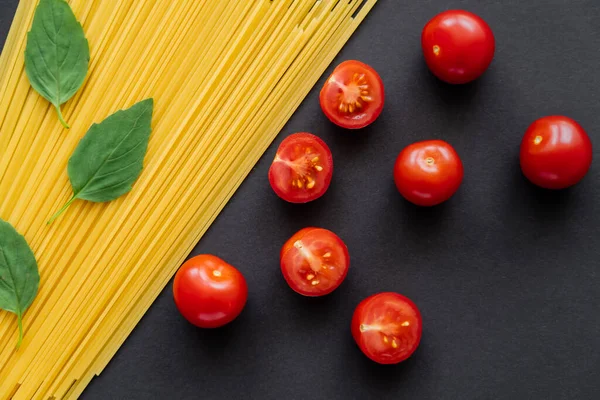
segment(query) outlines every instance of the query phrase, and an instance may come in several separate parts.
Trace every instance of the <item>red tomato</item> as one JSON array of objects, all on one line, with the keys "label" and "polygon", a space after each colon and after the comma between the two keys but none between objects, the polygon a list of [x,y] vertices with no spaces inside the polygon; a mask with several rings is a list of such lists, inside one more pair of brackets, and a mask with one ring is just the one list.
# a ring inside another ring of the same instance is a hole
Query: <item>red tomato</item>
[{"label": "red tomato", "polygon": [[532,182],[541,187],[549,189],[563,189],[578,183],[587,173],[591,165],[592,159],[592,144],[584,129],[575,121],[565,116],[550,116],[539,119],[532,124],[526,132],[521,144],[520,155],[521,168],[525,176]]},{"label": "red tomato", "polygon": [[437,15],[426,24],[422,33],[422,48],[426,62],[432,72],[440,79],[451,84],[463,84],[477,79],[486,71],[493,59],[495,51],[495,39],[492,31],[488,24],[478,16],[470,12],[459,10],[450,10]]},{"label": "red tomato", "polygon": [[238,270],[221,259],[211,255],[200,255],[190,259],[184,263],[175,276],[174,285],[174,297],[176,305],[183,316],[191,323],[202,328],[214,328],[222,326],[234,320],[241,312],[246,304],[248,292],[247,285],[244,277]]},{"label": "red tomato", "polygon": [[430,140],[415,143],[408,146],[400,152],[394,167],[394,177],[396,185],[401,194],[409,201],[419,206],[433,206],[448,200],[458,189],[463,179],[463,165],[459,156],[451,145],[441,140]]},{"label": "red tomato", "polygon": [[326,82],[320,93],[320,104],[324,113],[332,122],[341,127],[349,129],[359,129],[371,124],[381,114],[384,104],[384,87],[381,78],[373,68],[359,61],[349,60],[338,65]]},{"label": "red tomato", "polygon": [[280,253],[281,267],[284,278],[293,290],[302,295],[314,297],[329,294],[341,284],[347,275],[349,266],[349,255],[347,247],[339,237],[329,230],[318,228],[304,228],[291,237],[284,245]]},{"label": "red tomato", "polygon": [[280,145],[269,171],[269,181],[276,194],[283,199],[292,203],[304,203],[312,201],[322,196],[327,190],[331,182],[333,171],[333,161],[331,152],[328,146],[318,137],[309,133],[296,133],[287,137]]},{"label": "red tomato", "polygon": [[396,364],[409,358],[417,348],[420,342],[422,334],[422,319],[419,311],[415,304],[408,298],[399,294],[391,292],[386,292],[373,295],[362,301],[357,307],[354,313],[351,324],[352,335],[363,353],[372,360],[381,364]]}]

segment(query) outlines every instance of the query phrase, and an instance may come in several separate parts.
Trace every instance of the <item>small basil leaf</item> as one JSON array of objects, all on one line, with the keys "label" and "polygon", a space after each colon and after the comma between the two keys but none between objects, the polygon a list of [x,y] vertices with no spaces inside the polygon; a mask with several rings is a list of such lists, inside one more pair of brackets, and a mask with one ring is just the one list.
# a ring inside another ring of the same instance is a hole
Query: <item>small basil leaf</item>
[{"label": "small basil leaf", "polygon": [[17,232],[11,224],[0,219],[0,308],[17,315],[19,330],[19,336],[17,348],[21,345],[23,335],[22,318],[23,314],[31,304],[37,295],[40,279],[37,263],[34,255],[24,237]]},{"label": "small basil leaf", "polygon": [[130,191],[133,184],[141,173],[151,131],[151,123],[153,108],[153,99],[146,99],[125,110],[118,111],[98,124],[93,124],[81,141],[68,162],[68,173],[74,193],[73,197],[50,219],[49,224],[66,210],[74,200],[79,199],[95,202],[104,202],[111,201]]},{"label": "small basil leaf", "polygon": [[71,98],[82,85],[88,70],[90,57],[88,41],[85,37],[82,26],[77,20],[70,6],[63,0],[40,0],[36,9],[31,29],[27,37],[27,43],[25,53],[25,70],[32,87],[42,96],[55,106],[60,121],[65,128],[69,128],[61,113],[60,106]]}]

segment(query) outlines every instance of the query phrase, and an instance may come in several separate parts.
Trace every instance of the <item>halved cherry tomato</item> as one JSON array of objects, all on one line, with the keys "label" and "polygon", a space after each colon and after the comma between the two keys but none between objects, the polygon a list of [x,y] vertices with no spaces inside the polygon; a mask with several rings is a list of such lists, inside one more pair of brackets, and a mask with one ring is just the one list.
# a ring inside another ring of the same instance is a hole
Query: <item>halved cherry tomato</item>
[{"label": "halved cherry tomato", "polygon": [[394,177],[396,185],[401,194],[409,201],[419,206],[433,206],[448,200],[458,189],[463,179],[464,172],[462,161],[451,145],[441,140],[429,140],[415,143],[406,147],[399,155],[396,161],[394,169]]},{"label": "halved cherry tomato", "polygon": [[520,154],[520,162],[523,173],[533,183],[541,187],[549,189],[563,189],[576,184],[587,174],[592,162],[592,144],[586,132],[576,121],[564,116],[549,116],[537,120],[529,127],[522,140]]},{"label": "halved cherry tomato", "polygon": [[411,356],[417,348],[420,342],[422,334],[422,319],[419,311],[415,304],[408,298],[399,294],[391,292],[384,292],[369,297],[361,302],[357,307],[354,313],[351,324],[352,335],[363,353],[372,360],[381,364],[395,364],[405,360]]},{"label": "halved cherry tomato", "polygon": [[477,15],[463,10],[449,10],[439,14],[427,23],[422,33],[422,48],[426,62],[432,73],[445,82],[452,84],[463,84],[477,79],[487,70],[493,59],[495,51],[495,40],[493,32],[487,23]]},{"label": "halved cherry tomato", "polygon": [[280,145],[269,171],[269,181],[276,194],[283,199],[292,203],[305,203],[319,198],[326,192],[331,182],[333,171],[333,163],[331,151],[327,145],[318,137],[309,133],[296,133],[287,137]]},{"label": "halved cherry tomato", "polygon": [[350,261],[347,247],[339,237],[329,230],[311,227],[302,229],[290,238],[283,246],[280,254],[281,268],[284,278],[292,289],[302,295],[314,297],[329,294],[341,284],[347,275]]},{"label": "halved cherry tomato", "polygon": [[174,284],[174,297],[176,305],[183,316],[191,323],[202,328],[214,328],[222,326],[234,320],[241,312],[246,304],[248,292],[246,281],[242,274],[235,268],[216,256],[208,255],[200,255],[190,259],[182,265],[175,277]]},{"label": "halved cherry tomato", "polygon": [[338,65],[326,82],[320,93],[320,105],[326,116],[337,125],[349,129],[357,129],[365,127],[375,121],[382,111],[385,98],[383,82],[378,74],[372,67],[359,61],[349,60]]}]

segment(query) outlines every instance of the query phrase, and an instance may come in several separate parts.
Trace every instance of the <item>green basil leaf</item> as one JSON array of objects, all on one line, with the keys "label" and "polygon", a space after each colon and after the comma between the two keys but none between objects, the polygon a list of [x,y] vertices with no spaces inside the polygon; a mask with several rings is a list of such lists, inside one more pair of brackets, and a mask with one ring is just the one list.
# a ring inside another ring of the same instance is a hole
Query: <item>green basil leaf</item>
[{"label": "green basil leaf", "polygon": [[99,124],[93,124],[81,141],[68,162],[68,173],[74,193],[73,197],[50,219],[49,224],[66,210],[74,200],[79,199],[95,202],[106,202],[111,201],[130,191],[133,184],[141,173],[151,131],[151,123],[153,108],[153,98],[139,102],[127,110],[121,110],[108,117]]},{"label": "green basil leaf", "polygon": [[55,106],[60,121],[65,128],[69,128],[61,113],[60,106],[71,98],[82,85],[88,71],[90,56],[88,43],[81,25],[77,20],[70,6],[63,0],[40,0],[36,9],[31,29],[27,37],[27,43],[25,53],[25,70],[32,87],[42,96]]},{"label": "green basil leaf", "polygon": [[0,219],[0,308],[17,315],[18,319],[19,333],[17,348],[21,345],[23,335],[22,318],[23,314],[31,304],[37,295],[40,279],[37,263],[34,255],[24,237],[17,232],[11,224]]}]

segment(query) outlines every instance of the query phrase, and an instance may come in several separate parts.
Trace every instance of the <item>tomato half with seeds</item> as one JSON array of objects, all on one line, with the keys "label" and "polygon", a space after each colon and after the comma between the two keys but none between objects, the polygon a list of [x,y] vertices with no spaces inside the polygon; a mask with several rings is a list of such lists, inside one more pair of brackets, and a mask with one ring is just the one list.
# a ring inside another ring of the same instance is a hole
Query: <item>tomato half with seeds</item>
[{"label": "tomato half with seeds", "polygon": [[238,270],[218,257],[211,255],[198,255],[185,262],[175,276],[173,289],[176,306],[184,317],[191,323],[202,328],[214,328],[222,326],[232,321],[242,312],[247,300],[248,290],[245,278]]},{"label": "tomato half with seeds", "polygon": [[464,172],[462,161],[452,146],[443,140],[429,140],[411,144],[401,151],[396,161],[394,169],[394,180],[399,191],[408,201],[420,206],[433,206],[448,200],[458,189],[462,183]]},{"label": "tomato half with seeds", "polygon": [[281,198],[292,203],[305,203],[318,199],[326,192],[331,182],[333,171],[333,161],[331,152],[328,146],[318,137],[309,133],[296,133],[287,137],[281,144],[278,149],[269,171],[269,181],[276,194]]},{"label": "tomato half with seeds", "polygon": [[326,229],[310,227],[301,230],[291,237],[283,246],[280,254],[281,268],[285,280],[293,290],[302,295],[313,297],[322,296],[330,293],[340,286],[347,275],[350,261],[347,247],[341,239],[334,233]]},{"label": "tomato half with seeds", "polygon": [[584,178],[591,166],[593,154],[591,141],[584,129],[576,121],[564,116],[549,116],[537,120],[529,127],[522,140],[520,152],[520,162],[523,173],[532,183],[547,189],[563,189],[574,185]]},{"label": "tomato half with seeds", "polygon": [[360,129],[374,122],[381,113],[384,105],[385,96],[383,83],[378,73],[368,65],[355,60],[349,60],[338,65],[325,83],[320,93],[320,104],[324,113],[332,122],[341,127],[349,129]]},{"label": "tomato half with seeds", "polygon": [[411,300],[404,296],[393,292],[384,292],[369,297],[361,302],[357,307],[352,318],[351,327],[352,334],[361,351],[370,359],[381,364],[396,364],[405,360],[413,354],[419,345],[422,334],[422,317],[417,307]]}]

